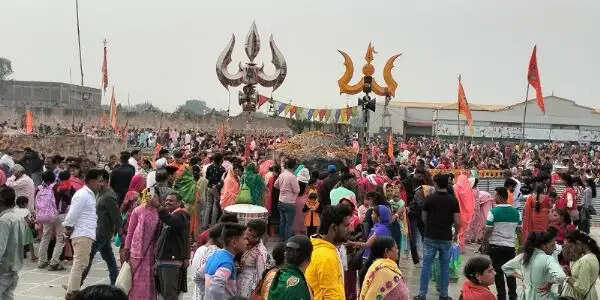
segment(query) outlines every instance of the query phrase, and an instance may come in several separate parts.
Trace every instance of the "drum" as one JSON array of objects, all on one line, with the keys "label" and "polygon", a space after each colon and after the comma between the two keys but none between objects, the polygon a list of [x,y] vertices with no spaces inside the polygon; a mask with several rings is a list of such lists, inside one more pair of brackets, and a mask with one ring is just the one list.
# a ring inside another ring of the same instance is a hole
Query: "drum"
[{"label": "drum", "polygon": [[227,213],[237,214],[238,222],[245,225],[251,220],[255,219],[259,219],[264,220],[266,223],[268,219],[268,212],[266,208],[260,206],[248,204],[237,204],[228,206],[223,211]]}]

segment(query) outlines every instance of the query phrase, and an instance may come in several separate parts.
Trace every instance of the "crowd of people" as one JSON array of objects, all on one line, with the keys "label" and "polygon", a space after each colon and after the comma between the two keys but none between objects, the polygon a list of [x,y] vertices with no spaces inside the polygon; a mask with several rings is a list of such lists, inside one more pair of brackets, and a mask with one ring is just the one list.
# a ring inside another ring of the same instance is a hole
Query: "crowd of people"
[{"label": "crowd of people", "polygon": [[[554,299],[560,295],[581,299],[598,299],[593,285],[598,278],[600,249],[589,235],[599,170],[600,151],[593,145],[488,143],[455,143],[431,138],[411,138],[397,142],[390,154],[388,138],[373,139],[369,146],[356,150],[356,159],[333,160],[321,169],[284,153],[272,153],[269,147],[289,137],[280,133],[224,134],[166,130],[135,130],[130,141],[143,150],[125,151],[101,164],[82,158],[40,154],[33,150],[0,154],[0,299],[11,299],[26,255],[49,272],[64,270],[64,260],[72,260],[68,284],[64,286],[67,299],[81,299],[88,288],[80,291],[98,251],[106,264],[111,285],[115,285],[130,299],[178,299],[189,290],[198,299],[427,299],[431,279],[437,282],[439,299],[451,299],[447,291],[451,280],[459,277],[452,266],[456,255],[474,248],[479,254],[465,263],[461,299],[517,299],[516,279],[522,279],[525,299]],[[503,169],[504,185],[491,192],[478,189],[478,169]],[[401,268],[411,263],[421,269],[419,291],[410,291]],[[267,215],[250,218],[227,210],[237,204],[248,204],[266,209]],[[355,135],[342,138],[349,147],[357,147]],[[279,242],[269,252],[267,238]],[[195,286],[187,287],[188,272]],[[119,258],[112,255],[115,247],[119,248]],[[488,288],[495,283],[496,295]]]}]

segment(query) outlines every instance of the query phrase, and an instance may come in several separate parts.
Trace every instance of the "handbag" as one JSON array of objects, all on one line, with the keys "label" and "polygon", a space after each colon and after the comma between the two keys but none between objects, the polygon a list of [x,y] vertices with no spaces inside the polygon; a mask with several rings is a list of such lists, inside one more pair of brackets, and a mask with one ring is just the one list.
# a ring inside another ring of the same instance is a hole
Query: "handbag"
[{"label": "handbag", "polygon": [[115,287],[116,287],[122,290],[125,294],[129,294],[129,292],[132,286],[132,274],[130,265],[128,262],[124,262],[122,265],[117,278],[115,282]]},{"label": "handbag", "polygon": [[252,198],[250,190],[248,186],[244,181],[240,189],[235,201],[236,204],[252,204]]},{"label": "handbag", "polygon": [[[133,278],[134,276],[141,266],[141,262],[133,271],[129,263],[130,262],[124,262],[122,265],[115,283],[115,286],[120,289],[126,294],[128,295],[131,289],[132,285]],[[144,256],[143,254],[142,260],[147,256],[148,252],[152,244],[151,240],[148,245],[144,251]],[[156,230],[154,234],[156,234]]]},{"label": "handbag", "polygon": [[[560,296],[559,295],[558,300],[577,300],[577,299],[571,296]],[[587,292],[585,294],[582,299],[586,299],[588,294],[595,285],[598,278],[591,284],[591,285]],[[565,285],[567,284],[565,280]],[[564,293],[564,288],[563,291]]]}]

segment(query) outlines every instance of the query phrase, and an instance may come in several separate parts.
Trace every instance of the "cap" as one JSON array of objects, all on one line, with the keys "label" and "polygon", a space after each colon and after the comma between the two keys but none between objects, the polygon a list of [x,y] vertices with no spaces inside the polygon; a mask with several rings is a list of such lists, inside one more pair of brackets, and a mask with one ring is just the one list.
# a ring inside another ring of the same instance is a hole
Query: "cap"
[{"label": "cap", "polygon": [[297,178],[299,182],[308,183],[310,179],[310,174],[309,170],[305,167],[300,170],[297,176]]},{"label": "cap", "polygon": [[331,173],[335,173],[336,171],[336,166],[335,164],[332,164],[328,165],[328,172]]}]

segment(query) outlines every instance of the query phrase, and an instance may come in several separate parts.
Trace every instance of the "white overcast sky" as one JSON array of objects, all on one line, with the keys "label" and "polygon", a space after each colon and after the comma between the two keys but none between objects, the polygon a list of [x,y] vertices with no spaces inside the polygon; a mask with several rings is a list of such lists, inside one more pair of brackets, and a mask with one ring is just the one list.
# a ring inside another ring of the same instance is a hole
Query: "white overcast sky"
[{"label": "white overcast sky", "polygon": [[[187,99],[200,98],[219,108],[227,108],[228,95],[215,76],[215,61],[234,32],[237,37],[233,63],[245,58],[242,46],[252,21],[256,21],[261,39],[261,52],[257,60],[265,61],[266,69],[273,71],[267,37],[273,35],[288,64],[288,76],[274,97],[302,106],[333,108],[356,103],[356,96],[339,95],[337,80],[344,71],[343,60],[336,49],[343,49],[353,57],[356,77],[364,62],[363,56],[370,40],[378,52],[375,56],[376,77],[383,85],[381,71],[387,57],[400,52],[393,74],[399,84],[395,100],[456,102],[457,74],[461,73],[469,102],[483,104],[511,104],[524,99],[528,63],[533,45],[538,44],[538,61],[544,93],[571,99],[582,105],[600,107],[591,89],[600,86],[600,0],[459,1],[435,0],[401,1],[348,0],[298,1],[234,1],[80,0],[80,22],[86,85],[99,87],[103,38],[109,39],[109,81],[115,87],[119,103],[126,104],[128,92],[133,103],[148,101],[164,109],[173,110]],[[14,80],[30,80],[70,82],[69,68],[74,84],[80,81],[75,25],[75,0],[2,0],[0,23],[0,56],[13,60]],[[237,104],[237,89],[232,89],[232,103]],[[258,88],[269,96],[270,89]]]}]

